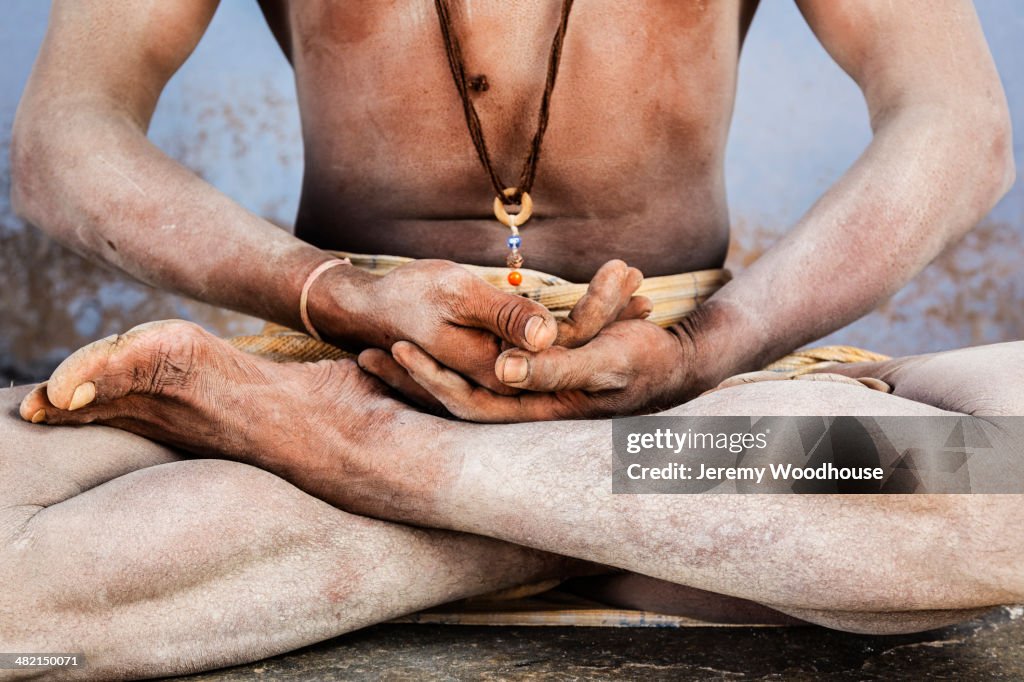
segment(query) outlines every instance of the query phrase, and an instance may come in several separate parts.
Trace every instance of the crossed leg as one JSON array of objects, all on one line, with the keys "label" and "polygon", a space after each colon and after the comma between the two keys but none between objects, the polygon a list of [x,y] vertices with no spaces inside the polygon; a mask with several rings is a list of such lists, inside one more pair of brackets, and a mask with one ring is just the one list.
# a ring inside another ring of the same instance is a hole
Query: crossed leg
[{"label": "crossed leg", "polygon": [[441,530],[423,530],[345,513],[303,492],[273,474],[242,463],[209,459],[184,459],[168,448],[129,433],[102,426],[49,430],[18,419],[16,411],[26,389],[0,390],[0,577],[0,651],[85,653],[89,665],[83,672],[95,680],[180,674],[256,660],[432,605],[573,572],[575,561],[481,537]]},{"label": "crossed leg", "polygon": [[[583,568],[546,551],[611,565],[673,583],[758,601],[816,622],[861,631],[909,631],[969,617],[979,608],[1018,600],[1023,592],[1021,570],[998,557],[1020,545],[1022,511],[1013,497],[671,496],[613,496],[608,489],[610,428],[605,421],[489,426],[455,424],[410,411],[388,397],[350,363],[278,366],[244,356],[189,324],[154,324],[80,351],[19,405],[22,417],[56,423],[105,422],[199,452],[253,463],[294,483],[240,462],[182,459],[149,441],[105,428],[55,429],[4,420],[0,565],[24,590],[0,596],[0,641],[7,648],[85,650],[107,675],[166,674],[260,658],[426,606]],[[676,409],[682,414],[934,414],[942,410],[918,402],[843,385],[788,382],[729,388]],[[448,530],[423,530],[342,513],[298,488],[352,512]],[[985,388],[986,393],[1019,392],[1019,384]],[[1020,366],[1020,345],[995,348],[1012,354]]]}]

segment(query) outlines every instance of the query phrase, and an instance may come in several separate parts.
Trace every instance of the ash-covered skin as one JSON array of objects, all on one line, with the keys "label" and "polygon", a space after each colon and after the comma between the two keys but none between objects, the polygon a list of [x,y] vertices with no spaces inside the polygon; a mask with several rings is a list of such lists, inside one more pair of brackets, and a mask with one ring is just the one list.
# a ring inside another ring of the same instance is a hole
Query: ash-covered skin
[{"label": "ash-covered skin", "polygon": [[[103,678],[180,673],[268,656],[426,606],[540,578],[592,571],[595,562],[722,594],[743,597],[837,628],[886,632],[928,628],[1024,596],[1024,577],[1013,558],[1022,541],[1019,501],[999,497],[836,498],[824,496],[613,497],[608,482],[609,422],[545,422],[489,427],[436,420],[391,399],[354,365],[271,367],[195,329],[159,324],[83,350],[42,389],[2,393],[12,412],[0,422],[0,572],[25,590],[0,593],[4,650],[85,650]],[[71,0],[55,3],[51,27],[19,115],[12,152],[15,205],[23,215],[74,248],[165,288],[296,327],[298,289],[333,247],[500,264],[504,247],[489,212],[489,193],[464,132],[428,3],[264,3],[296,69],[307,149],[306,184],[296,239],[249,213],[161,154],[143,136],[162,86],[195,46],[215,8],[213,0],[165,3]],[[789,233],[675,333],[690,342],[674,396],[687,397],[840,326],[876,305],[983,215],[1013,178],[1005,100],[970,3],[800,1],[805,17],[831,53],[864,89],[876,136],[868,151]],[[579,4],[572,23],[535,196],[539,214],[523,237],[530,264],[583,281],[614,255],[649,275],[720,266],[728,237],[721,169],[740,42],[754,7],[746,2],[628,4],[603,0]],[[453,266],[433,260],[374,283],[354,270],[335,267],[312,294],[313,319],[330,338],[369,346],[408,341],[484,383],[481,358],[495,359],[498,336],[540,353],[559,333],[543,312],[484,291]],[[680,414],[723,413],[929,414],[950,408],[926,396],[997,397],[1000,409],[1018,409],[1021,382],[998,369],[1022,364],[1019,345],[980,349],[957,361],[989,371],[957,378],[943,365],[871,368],[893,386],[894,395],[834,382],[768,382],[723,389],[674,409]],[[557,2],[473,2],[458,9],[467,57],[490,84],[477,100],[500,165],[518,163],[544,73],[541,65]],[[53,428],[92,417],[201,454],[239,460],[192,459],[121,430]],[[532,316],[543,318],[544,343],[529,343]],[[667,344],[650,366],[663,369],[679,350]],[[900,392],[916,381],[929,389],[919,396]],[[608,362],[624,354],[605,340]]]}]

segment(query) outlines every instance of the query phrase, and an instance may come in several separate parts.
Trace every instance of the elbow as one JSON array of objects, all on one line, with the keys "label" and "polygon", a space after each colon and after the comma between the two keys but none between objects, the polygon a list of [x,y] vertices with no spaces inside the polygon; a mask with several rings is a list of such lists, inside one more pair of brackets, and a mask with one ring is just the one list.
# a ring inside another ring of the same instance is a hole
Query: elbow
[{"label": "elbow", "polygon": [[1012,130],[1008,113],[1005,109],[993,115],[974,117],[968,120],[959,121],[956,127],[956,134],[962,142],[956,148],[953,164],[963,170],[954,180],[963,188],[960,197],[964,211],[963,219],[950,226],[949,242],[960,239],[977,226],[1009,191],[1015,182],[1016,172],[1014,156]]},{"label": "elbow", "polygon": [[1016,178],[1012,128],[1008,111],[1002,109],[995,119],[975,128],[974,136],[976,153],[980,154],[979,188],[983,195],[985,204],[984,211],[990,210],[1012,187]]},{"label": "elbow", "polygon": [[998,126],[994,138],[993,146],[992,169],[996,193],[995,201],[997,201],[1007,194],[1016,180],[1016,171],[1011,123],[1007,120]]},{"label": "elbow", "polygon": [[64,195],[64,167],[76,165],[76,139],[65,134],[66,129],[73,128],[75,124],[57,120],[32,102],[23,100],[18,109],[12,129],[9,150],[10,192],[9,199],[12,210],[18,218],[52,235],[60,223],[59,202],[54,199]]},{"label": "elbow", "polygon": [[23,124],[16,123],[12,135],[9,151],[10,185],[10,200],[12,209],[17,216],[26,222],[36,225],[46,224],[41,212],[43,205],[41,198],[41,170],[39,166],[42,161],[41,155],[36,153],[38,137],[34,130]]},{"label": "elbow", "polygon": [[25,148],[24,135],[15,128],[9,148],[10,189],[10,201],[13,212],[20,218],[28,220],[28,203],[30,183],[28,177],[29,162]]}]

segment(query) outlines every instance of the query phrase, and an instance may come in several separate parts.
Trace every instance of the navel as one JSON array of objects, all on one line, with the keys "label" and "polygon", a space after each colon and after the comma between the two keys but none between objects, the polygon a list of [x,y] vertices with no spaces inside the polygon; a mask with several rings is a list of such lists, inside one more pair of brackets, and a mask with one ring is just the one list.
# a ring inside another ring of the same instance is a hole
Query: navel
[{"label": "navel", "polygon": [[489,83],[485,74],[481,74],[471,78],[468,84],[470,88],[476,92],[481,93],[489,90]]}]

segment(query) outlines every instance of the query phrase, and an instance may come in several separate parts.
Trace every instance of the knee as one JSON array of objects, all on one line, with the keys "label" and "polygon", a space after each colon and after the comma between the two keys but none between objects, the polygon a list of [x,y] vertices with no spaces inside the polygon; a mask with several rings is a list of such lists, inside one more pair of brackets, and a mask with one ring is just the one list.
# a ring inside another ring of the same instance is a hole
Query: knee
[{"label": "knee", "polygon": [[5,444],[5,449],[10,441],[10,436],[13,432],[13,428],[23,422],[19,415],[19,407],[23,398],[36,386],[32,385],[26,385],[9,388],[0,388],[0,436],[4,436],[0,442]]},{"label": "knee", "polygon": [[251,465],[229,460],[215,459],[194,459],[174,462],[151,469],[147,485],[156,490],[188,490],[188,505],[212,518],[230,519],[239,513],[272,519],[286,518],[291,510],[298,508],[305,509],[310,497],[277,475]]},{"label": "knee", "polygon": [[1024,340],[1018,340],[997,344],[988,348],[998,349],[1010,359],[1019,362],[1024,360]]},{"label": "knee", "polygon": [[[24,386],[10,389],[0,389],[0,509],[9,509],[24,502],[25,478],[21,470],[29,463],[23,459],[22,453],[32,452],[30,437],[31,425],[24,422],[17,412],[22,399],[34,387]],[[2,531],[4,521],[0,518],[0,531]],[[4,535],[0,534],[0,542]]]},{"label": "knee", "polygon": [[[155,497],[165,497],[165,491],[175,491],[178,503],[205,519],[216,520],[202,532],[215,534],[232,533],[236,541],[254,549],[273,551],[285,546],[301,546],[320,543],[332,533],[339,521],[350,522],[353,517],[312,496],[275,474],[247,464],[221,459],[199,459],[180,461],[148,469],[146,488]],[[152,513],[160,513],[159,504]]]}]

